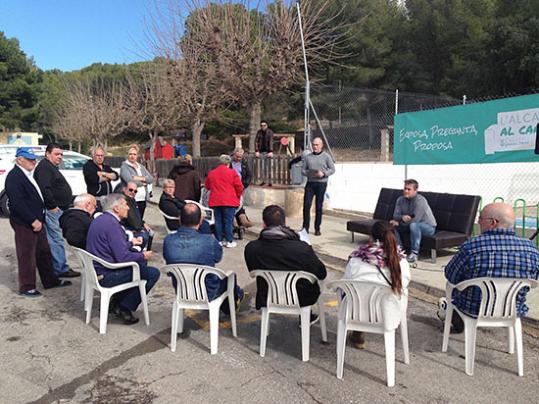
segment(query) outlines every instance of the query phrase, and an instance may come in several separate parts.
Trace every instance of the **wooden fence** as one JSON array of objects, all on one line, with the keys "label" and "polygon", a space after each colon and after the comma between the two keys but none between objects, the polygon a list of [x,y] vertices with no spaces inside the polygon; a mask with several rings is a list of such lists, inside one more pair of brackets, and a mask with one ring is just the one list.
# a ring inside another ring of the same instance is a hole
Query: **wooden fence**
[{"label": "wooden fence", "polygon": [[[264,173],[270,176],[272,185],[291,185],[291,180],[290,171],[288,168],[289,163],[293,156],[281,155],[275,155],[271,158],[257,158],[253,155],[248,155],[244,157],[247,161],[252,173],[252,184],[258,184],[265,182],[270,182],[265,177]],[[193,159],[193,164],[201,176],[204,181],[209,171],[218,166],[219,162],[218,157],[202,157]],[[154,162],[159,179],[167,178],[172,168],[179,163],[177,159],[167,160],[159,159]],[[106,163],[114,167],[120,167],[125,158],[121,157],[106,157]]]}]

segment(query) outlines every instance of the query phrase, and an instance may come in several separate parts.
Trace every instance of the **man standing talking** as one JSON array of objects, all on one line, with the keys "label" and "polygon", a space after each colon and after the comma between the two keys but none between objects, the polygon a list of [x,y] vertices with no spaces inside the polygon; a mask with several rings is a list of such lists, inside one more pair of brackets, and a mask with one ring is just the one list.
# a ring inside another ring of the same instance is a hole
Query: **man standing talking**
[{"label": "man standing talking", "polygon": [[323,142],[321,138],[317,137],[312,142],[312,153],[304,157],[304,162],[302,170],[302,174],[307,177],[307,181],[304,194],[303,215],[303,229],[309,233],[310,221],[310,214],[313,198],[316,197],[315,207],[316,205],[315,226],[315,235],[320,237],[321,233],[322,211],[324,198],[327,186],[328,177],[335,173],[335,168],[332,157],[328,153],[323,150]]},{"label": "man standing talking", "polygon": [[63,238],[59,220],[65,210],[69,208],[73,199],[72,190],[65,178],[60,172],[59,167],[63,158],[63,151],[60,145],[56,143],[51,143],[47,145],[44,159],[40,161],[35,170],[34,177],[42,193],[46,209],[45,216],[45,221],[48,240],[53,259],[53,266],[55,274],[59,277],[76,277],[81,274],[72,270],[67,265]]}]

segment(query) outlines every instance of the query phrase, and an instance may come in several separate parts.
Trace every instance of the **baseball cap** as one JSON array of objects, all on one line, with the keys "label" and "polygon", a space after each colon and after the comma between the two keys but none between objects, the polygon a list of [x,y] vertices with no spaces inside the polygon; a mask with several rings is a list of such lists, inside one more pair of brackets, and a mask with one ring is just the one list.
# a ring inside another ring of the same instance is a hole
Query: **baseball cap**
[{"label": "baseball cap", "polygon": [[32,149],[28,147],[19,147],[16,152],[15,158],[16,157],[23,157],[27,159],[33,160],[37,159],[37,157],[33,152],[32,154]]}]

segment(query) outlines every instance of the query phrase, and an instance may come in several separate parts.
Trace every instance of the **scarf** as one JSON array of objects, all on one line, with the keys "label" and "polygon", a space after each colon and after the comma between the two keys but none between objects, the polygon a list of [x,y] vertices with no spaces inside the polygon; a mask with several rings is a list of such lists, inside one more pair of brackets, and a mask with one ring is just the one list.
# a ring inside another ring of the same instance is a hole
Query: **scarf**
[{"label": "scarf", "polygon": [[290,228],[286,226],[271,226],[273,227],[268,227],[262,230],[259,237],[260,239],[269,240],[280,240],[284,239],[291,240],[300,240],[299,235],[295,231]]},{"label": "scarf", "polygon": [[[385,257],[382,243],[378,241],[373,243],[369,241],[369,244],[361,245],[355,250],[350,254],[349,258],[360,258],[362,261],[372,265],[380,267],[380,268],[385,267]],[[398,245],[397,250],[400,260],[406,257],[405,253]]]}]

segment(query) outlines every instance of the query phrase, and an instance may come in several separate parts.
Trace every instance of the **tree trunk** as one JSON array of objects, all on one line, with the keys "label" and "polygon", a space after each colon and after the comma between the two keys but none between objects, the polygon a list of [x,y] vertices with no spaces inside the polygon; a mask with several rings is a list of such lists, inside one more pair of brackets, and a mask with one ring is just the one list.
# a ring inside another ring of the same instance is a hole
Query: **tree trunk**
[{"label": "tree trunk", "polygon": [[82,147],[82,143],[80,142],[78,142],[78,146],[77,147],[78,153],[81,153]]},{"label": "tree trunk", "polygon": [[73,149],[73,143],[70,139],[69,144],[69,150],[72,151]]},{"label": "tree trunk", "polygon": [[198,118],[192,125],[192,156],[193,158],[197,158],[201,157],[201,134],[204,127],[204,122],[201,122]]},{"label": "tree trunk", "polygon": [[156,170],[154,151],[155,145],[155,141],[157,137],[157,135],[152,131],[149,132],[150,144],[150,159],[148,163],[147,162],[147,167],[152,176],[156,179],[155,183],[158,184],[158,180]]},{"label": "tree trunk", "polygon": [[256,134],[260,126],[261,116],[261,102],[256,102],[252,104],[250,111],[249,138],[249,152],[254,154],[255,150],[255,140]]}]

